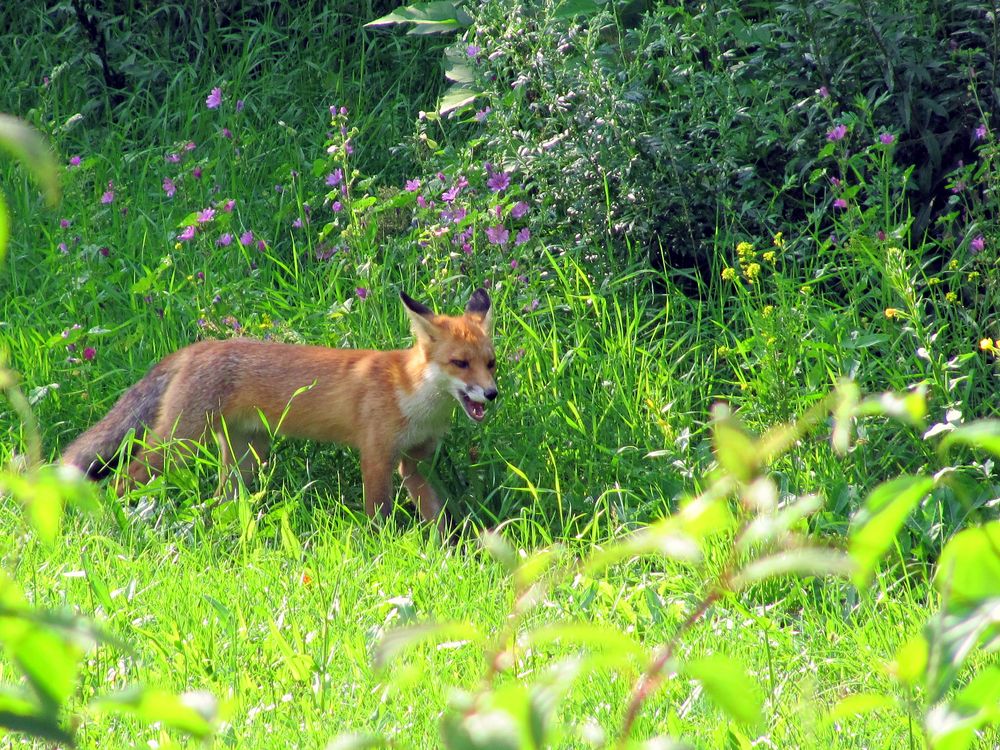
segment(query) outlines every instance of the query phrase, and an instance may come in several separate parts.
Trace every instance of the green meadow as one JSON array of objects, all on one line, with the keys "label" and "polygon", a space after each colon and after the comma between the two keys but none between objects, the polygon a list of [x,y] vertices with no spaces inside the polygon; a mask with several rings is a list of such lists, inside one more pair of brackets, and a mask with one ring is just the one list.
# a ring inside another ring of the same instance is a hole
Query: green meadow
[{"label": "green meadow", "polygon": [[[1,121],[0,184],[10,231],[0,273],[0,466],[0,746],[311,748],[1000,748],[1000,551],[997,394],[1000,348],[996,30],[973,3],[795,4],[574,2],[392,5],[368,0],[326,2],[41,4],[14,0],[0,10],[0,112],[18,119]],[[353,348],[405,348],[412,342],[400,290],[443,313],[457,313],[480,285],[493,297],[499,397],[478,425],[458,413],[430,468],[456,530],[447,540],[421,521],[401,489],[386,522],[366,518],[357,455],[340,446],[279,439],[256,481],[217,504],[218,459],[212,446],[123,498],[50,465],[161,357],[197,340],[242,337]]]}]

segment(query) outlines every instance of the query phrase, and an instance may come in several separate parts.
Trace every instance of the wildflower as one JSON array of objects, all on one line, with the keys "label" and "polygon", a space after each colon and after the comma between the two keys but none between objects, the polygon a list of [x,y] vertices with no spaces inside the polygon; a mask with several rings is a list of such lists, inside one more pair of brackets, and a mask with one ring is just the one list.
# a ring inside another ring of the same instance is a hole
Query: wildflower
[{"label": "wildflower", "polygon": [[420,189],[421,185],[421,181],[418,179],[412,179],[406,181],[404,188],[406,192],[414,192]]},{"label": "wildflower", "polygon": [[983,251],[985,247],[985,239],[983,235],[977,235],[970,243],[970,250],[973,254],[977,254]]},{"label": "wildflower", "polygon": [[775,309],[773,305],[766,305],[762,310],[762,317],[767,318],[771,317]]},{"label": "wildflower", "polygon": [[824,85],[817,89],[816,93],[820,98],[825,99],[829,97],[830,95],[828,88]]},{"label": "wildflower", "polygon": [[356,287],[355,291],[358,298],[362,300],[366,299],[369,293],[368,289],[364,287]]},{"label": "wildflower", "polygon": [[876,232],[876,236],[877,240],[881,241],[885,241],[887,236],[885,232],[881,229]]},{"label": "wildflower", "polygon": [[427,208],[429,204],[426,200],[423,195],[419,195],[417,199],[417,203],[420,208]]},{"label": "wildflower", "polygon": [[847,126],[843,124],[838,124],[827,133],[827,140],[833,142],[837,142],[843,139],[846,135],[848,131]]},{"label": "wildflower", "polygon": [[515,245],[520,245],[524,244],[529,241],[531,235],[530,231],[526,226],[518,231],[515,237]]},{"label": "wildflower", "polygon": [[510,174],[504,171],[494,172],[487,168],[488,173],[487,186],[492,192],[499,193],[509,187],[510,181]]},{"label": "wildflower", "polygon": [[839,209],[846,209],[848,205],[846,200],[842,198],[838,198],[833,201],[833,207]]},{"label": "wildflower", "polygon": [[203,173],[201,167],[196,166],[192,171],[192,174],[195,179],[201,179]]},{"label": "wildflower", "polygon": [[990,338],[984,338],[980,340],[979,345],[980,350],[993,353],[997,351],[997,346],[994,341]]},{"label": "wildflower", "polygon": [[222,136],[227,139],[232,139],[233,135],[230,129],[223,127],[221,131]]},{"label": "wildflower", "polygon": [[980,141],[985,139],[987,135],[988,131],[986,125],[981,123],[975,130],[974,133],[975,139]]},{"label": "wildflower", "polygon": [[229,233],[225,233],[219,237],[216,242],[217,246],[225,247],[230,245],[233,239],[233,235]]},{"label": "wildflower", "polygon": [[334,187],[340,184],[343,179],[343,170],[339,168],[327,175],[325,182],[326,186]]},{"label": "wildflower", "polygon": [[453,202],[458,195],[461,189],[456,186],[454,186],[447,190],[442,193],[441,198],[445,203],[449,203]]},{"label": "wildflower", "polygon": [[513,219],[520,219],[529,211],[530,207],[528,203],[524,201],[518,201],[512,208],[510,213]]},{"label": "wildflower", "polygon": [[774,251],[768,251],[762,254],[762,259],[766,262],[773,264],[775,262],[776,254]]},{"label": "wildflower", "polygon": [[840,179],[836,176],[832,176],[829,178],[831,186],[835,187],[839,187],[841,183]]},{"label": "wildflower", "polygon": [[176,191],[176,187],[173,181],[169,178],[165,177],[163,180],[162,187],[168,198],[174,197]]},{"label": "wildflower", "polygon": [[750,242],[739,242],[736,248],[737,255],[741,260],[745,257],[753,257],[753,246]]},{"label": "wildflower", "polygon": [[113,187],[113,182],[109,180],[108,184],[107,189],[102,195],[101,199],[101,203],[106,205],[111,204],[114,200],[115,195]]},{"label": "wildflower", "polygon": [[193,239],[197,231],[195,225],[188,225],[178,236],[178,240],[183,241],[187,241]]},{"label": "wildflower", "polygon": [[106,258],[109,257],[110,251],[108,247],[104,246],[98,249],[100,250],[98,251],[101,256]]},{"label": "wildflower", "polygon": [[474,118],[478,123],[483,123],[487,120],[488,116],[491,112],[491,107],[488,106],[483,109],[479,110],[475,113]]},{"label": "wildflower", "polygon": [[466,53],[468,57],[473,58],[479,55],[481,49],[478,45],[470,44],[466,49]]},{"label": "wildflower", "polygon": [[57,247],[62,254],[68,254],[68,247],[66,243],[64,242],[60,242]]},{"label": "wildflower", "polygon": [[80,156],[74,154],[69,160],[69,167],[79,167],[82,161]]},{"label": "wildflower", "polygon": [[241,245],[245,247],[250,245],[253,242],[254,238],[253,232],[248,230],[240,235],[239,241]]},{"label": "wildflower", "polygon": [[758,263],[752,263],[744,269],[744,274],[747,279],[748,283],[752,284],[756,282],[760,275],[761,267]]},{"label": "wildflower", "polygon": [[334,213],[339,213],[343,208],[342,202],[338,200],[332,203],[331,208]]},{"label": "wildflower", "polygon": [[721,276],[723,280],[728,281],[736,281],[736,272],[734,268],[728,267],[722,270]]},{"label": "wildflower", "polygon": [[895,136],[891,133],[882,133],[879,137],[879,141],[884,145],[891,145],[895,140]]},{"label": "wildflower", "polygon": [[901,311],[899,309],[890,307],[884,310],[885,317],[888,319],[894,319],[900,316]]},{"label": "wildflower", "polygon": [[346,140],[343,147],[345,155],[352,155],[354,150],[353,146],[350,140]]},{"label": "wildflower", "polygon": [[86,347],[83,351],[82,356],[84,360],[89,361],[94,359],[96,355],[96,349],[92,347]]},{"label": "wildflower", "polygon": [[941,283],[941,279],[937,277],[930,277],[927,282],[929,286],[933,286],[937,285]]},{"label": "wildflower", "polygon": [[783,232],[779,231],[774,235],[773,240],[773,245],[777,248],[782,250],[785,246],[785,241],[783,237]]},{"label": "wildflower", "polygon": [[166,156],[165,159],[168,163],[180,163],[181,159],[180,155],[176,153],[171,153]]},{"label": "wildflower", "polygon": [[235,199],[228,199],[221,207],[224,213],[230,213],[234,210],[236,202]]},{"label": "wildflower", "polygon": [[195,150],[196,146],[195,142],[191,141],[188,141],[184,146],[184,150],[189,152]]},{"label": "wildflower", "polygon": [[980,273],[977,271],[973,271],[967,274],[967,282],[974,283],[978,281],[980,277]]},{"label": "wildflower", "polygon": [[207,108],[212,109],[218,108],[222,102],[222,90],[218,87],[214,87],[211,91],[205,102]]},{"label": "wildflower", "polygon": [[494,226],[486,229],[486,234],[488,241],[492,244],[503,246],[509,241],[509,230],[502,226]]},{"label": "wildflower", "polygon": [[957,260],[954,259],[949,262],[948,267],[949,270],[957,270],[959,265]]},{"label": "wildflower", "polygon": [[71,224],[70,220],[64,218],[60,220],[60,227],[64,229],[69,228]]},{"label": "wildflower", "polygon": [[197,223],[207,223],[213,220],[215,215],[215,210],[212,208],[207,208],[197,213]]},{"label": "wildflower", "polygon": [[302,227],[303,223],[301,218],[296,218],[293,222],[292,226],[297,229]]},{"label": "wildflower", "polygon": [[958,298],[957,295],[954,291],[949,291],[945,296],[946,301],[950,303],[956,303]]},{"label": "wildflower", "polygon": [[236,107],[235,107],[237,112],[242,112],[245,106],[245,104],[244,100],[240,99],[238,99],[236,103]]},{"label": "wildflower", "polygon": [[472,255],[472,245],[468,242],[464,242],[462,245],[463,252],[467,255]]}]

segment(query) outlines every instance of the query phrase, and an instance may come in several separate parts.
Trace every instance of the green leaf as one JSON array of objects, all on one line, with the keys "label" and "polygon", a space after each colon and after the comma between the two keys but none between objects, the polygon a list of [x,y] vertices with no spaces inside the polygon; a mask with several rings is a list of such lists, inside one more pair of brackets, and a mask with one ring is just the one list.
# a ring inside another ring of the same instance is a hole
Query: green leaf
[{"label": "green leaf", "polygon": [[83,567],[86,573],[87,580],[96,600],[110,614],[113,610],[113,602],[111,598],[109,588],[105,580],[95,568],[89,554],[83,553]]},{"label": "green leaf", "polygon": [[415,28],[407,32],[413,34],[451,33],[470,26],[473,20],[469,14],[452,2],[438,0],[431,2],[420,2],[399,8],[388,14],[366,24],[365,27],[377,27],[401,24],[414,24]]},{"label": "green leaf", "polygon": [[6,201],[0,192],[0,262],[5,256],[7,245],[8,245],[10,232],[9,216]]},{"label": "green leaf", "polygon": [[683,672],[701,683],[706,694],[732,719],[747,726],[758,726],[762,718],[763,698],[757,684],[749,678],[743,665],[730,657],[719,655],[715,655],[691,661],[683,665]]},{"label": "green leaf", "polygon": [[936,588],[948,597],[949,606],[973,603],[993,597],[1000,597],[1000,521],[994,521],[980,527],[968,529],[957,534],[949,540],[941,554],[935,578]]},{"label": "green leaf", "polygon": [[755,440],[743,427],[741,422],[731,414],[728,405],[716,404],[712,409],[713,423],[713,445],[718,462],[726,472],[742,482],[749,482],[758,472],[761,462],[761,457]]},{"label": "green leaf", "polygon": [[896,703],[895,699],[888,695],[873,693],[857,693],[845,697],[839,700],[825,716],[825,723],[839,722],[847,719],[894,707]]},{"label": "green leaf", "polygon": [[64,705],[75,690],[79,664],[83,651],[75,644],[36,623],[30,623],[17,638],[5,644],[15,662],[45,706],[53,711]]},{"label": "green leaf", "polygon": [[437,110],[439,114],[443,115],[472,103],[478,97],[483,93],[473,89],[464,84],[458,84],[456,83],[448,88],[439,100]]},{"label": "green leaf", "polygon": [[893,544],[900,529],[914,508],[930,493],[934,486],[934,479],[930,477],[912,476],[902,476],[883,483],[870,493],[854,519],[849,534],[849,554],[856,564],[855,582],[860,588],[867,584],[879,560]]},{"label": "green leaf", "polygon": [[[61,194],[59,168],[44,138],[33,128],[19,119],[0,113],[0,146],[22,163],[39,185],[49,205],[54,206],[59,202]],[[1,251],[5,243],[0,243]]]},{"label": "green leaf", "polygon": [[736,591],[749,585],[770,578],[787,575],[814,576],[824,576],[828,575],[847,576],[855,569],[852,560],[845,554],[833,549],[817,547],[803,547],[756,559],[741,570],[730,582],[731,590]]},{"label": "green leaf", "polygon": [[553,7],[552,16],[557,19],[571,19],[577,16],[584,16],[591,15],[599,11],[604,7],[606,0],[562,0]]},{"label": "green leaf", "polygon": [[373,748],[381,748],[390,747],[389,742],[385,739],[374,735],[357,733],[352,733],[339,736],[330,741],[326,747],[326,750],[370,750]]},{"label": "green leaf", "polygon": [[593,649],[609,652],[620,657],[623,662],[630,659],[645,659],[648,655],[642,644],[633,637],[617,628],[587,622],[557,622],[537,629],[526,634],[526,642],[535,646],[546,646],[554,644],[578,644]]},{"label": "green leaf", "polygon": [[53,744],[74,747],[75,743],[73,735],[59,724],[58,713],[46,711],[24,696],[7,689],[0,689],[0,726],[17,733]]},{"label": "green leaf", "polygon": [[477,641],[481,639],[481,633],[470,623],[452,622],[454,623],[427,623],[393,629],[385,634],[376,647],[372,658],[374,668],[379,669],[385,668],[404,650],[425,641],[464,640]]},{"label": "green leaf", "polygon": [[175,729],[197,738],[206,738],[212,735],[217,717],[217,702],[211,694],[204,692],[193,692],[177,695],[163,690],[144,688],[134,688],[99,698],[90,705],[100,713],[113,713],[130,715],[147,724],[158,722],[169,728]]},{"label": "green leaf", "polygon": [[989,420],[982,420],[963,425],[950,432],[942,441],[940,448],[942,452],[947,451],[952,445],[957,444],[965,445],[974,448],[980,448],[1000,457],[1000,420],[991,419]]}]

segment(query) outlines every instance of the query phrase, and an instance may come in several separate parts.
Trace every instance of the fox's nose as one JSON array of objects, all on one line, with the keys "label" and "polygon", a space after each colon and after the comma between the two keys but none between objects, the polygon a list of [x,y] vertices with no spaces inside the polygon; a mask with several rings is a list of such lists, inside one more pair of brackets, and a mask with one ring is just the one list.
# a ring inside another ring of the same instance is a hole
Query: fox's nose
[{"label": "fox's nose", "polygon": [[485,390],[484,394],[487,399],[491,401],[495,400],[498,396],[498,392],[496,388],[493,388]]}]

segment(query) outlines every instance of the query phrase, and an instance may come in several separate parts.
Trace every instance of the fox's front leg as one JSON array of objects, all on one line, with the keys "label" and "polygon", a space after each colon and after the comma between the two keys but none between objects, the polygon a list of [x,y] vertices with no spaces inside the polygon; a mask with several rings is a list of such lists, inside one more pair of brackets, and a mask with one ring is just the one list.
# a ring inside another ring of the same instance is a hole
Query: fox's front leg
[{"label": "fox's front leg", "polygon": [[392,471],[393,461],[392,457],[378,451],[362,452],[361,461],[361,467],[364,489],[364,497],[365,511],[368,516],[373,518],[377,513],[384,517],[388,517],[391,512],[393,503],[392,490]]},{"label": "fox's front leg", "polygon": [[427,522],[436,522],[442,534],[448,533],[448,521],[441,502],[431,483],[419,472],[419,462],[429,460],[433,454],[434,445],[426,445],[410,450],[401,457],[398,469],[404,485],[416,506],[423,520]]}]

